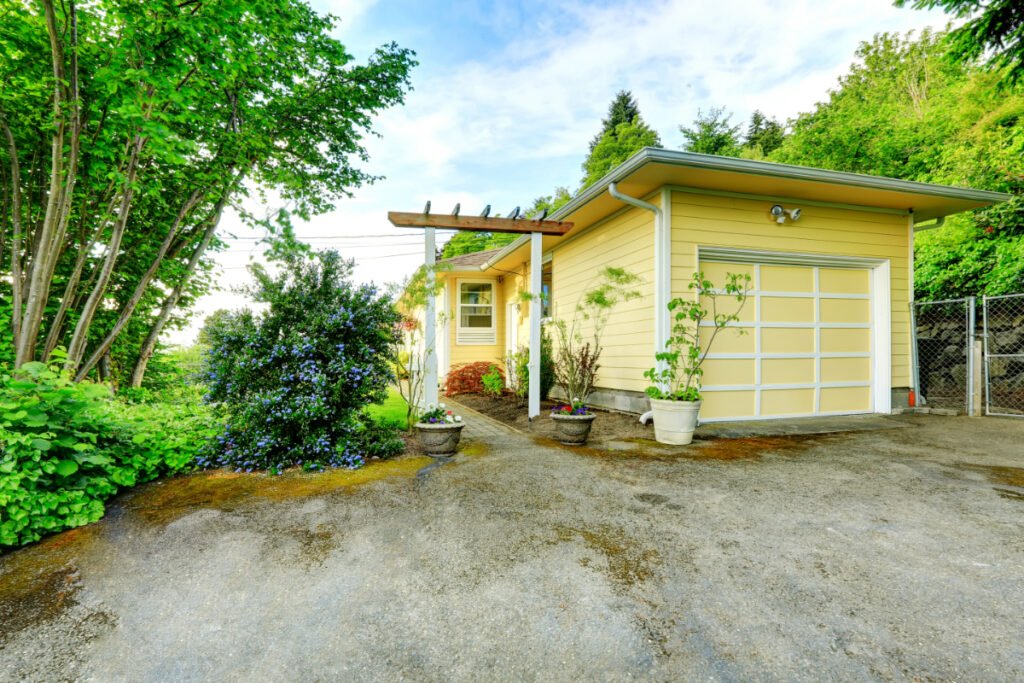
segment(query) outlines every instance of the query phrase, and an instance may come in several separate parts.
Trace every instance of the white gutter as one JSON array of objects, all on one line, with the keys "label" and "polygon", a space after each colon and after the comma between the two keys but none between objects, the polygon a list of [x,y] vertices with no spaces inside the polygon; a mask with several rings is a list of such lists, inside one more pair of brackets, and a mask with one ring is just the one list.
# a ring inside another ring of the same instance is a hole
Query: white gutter
[{"label": "white gutter", "polygon": [[939,228],[943,226],[947,216],[941,216],[932,222],[928,223],[914,224],[913,229],[914,233],[926,231]]},{"label": "white gutter", "polygon": [[[616,182],[611,182],[608,187],[609,194],[614,198],[633,206],[653,212],[655,216],[654,241],[654,306],[655,310],[654,331],[654,349],[656,354],[665,350],[669,338],[670,328],[668,305],[671,287],[671,240],[670,227],[665,213],[670,205],[671,191],[662,190],[662,207],[622,193],[618,190]],[[647,424],[653,417],[652,411],[647,411],[639,418],[642,423]]]}]

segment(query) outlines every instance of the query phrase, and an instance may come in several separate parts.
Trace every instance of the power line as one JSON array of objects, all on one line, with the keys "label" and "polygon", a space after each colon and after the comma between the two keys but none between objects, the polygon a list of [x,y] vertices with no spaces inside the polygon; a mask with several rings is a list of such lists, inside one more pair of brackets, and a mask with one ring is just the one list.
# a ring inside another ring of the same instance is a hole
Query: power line
[{"label": "power line", "polygon": [[[421,251],[412,252],[362,257],[357,260],[357,266],[360,261],[370,260],[375,260],[391,258],[414,256],[422,255]],[[227,266],[221,267],[221,270],[232,270],[247,269],[249,265],[243,266]]]},{"label": "power line", "polygon": [[[407,239],[409,234],[396,234],[392,235],[384,234],[365,234],[363,235],[323,235],[295,236],[299,240],[334,240],[357,239]],[[255,241],[268,239],[270,237],[254,237],[244,236],[242,237],[223,237],[224,240],[238,241],[249,240]],[[452,235],[459,231],[453,230],[436,229],[439,235]]]}]

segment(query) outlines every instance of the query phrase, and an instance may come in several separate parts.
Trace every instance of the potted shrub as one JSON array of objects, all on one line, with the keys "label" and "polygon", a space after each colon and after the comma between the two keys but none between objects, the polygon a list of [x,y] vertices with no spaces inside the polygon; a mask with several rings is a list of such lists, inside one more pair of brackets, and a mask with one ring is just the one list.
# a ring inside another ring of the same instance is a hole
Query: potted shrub
[{"label": "potted shrub", "polygon": [[443,402],[436,407],[428,403],[427,410],[418,417],[415,427],[419,435],[420,441],[427,455],[434,457],[445,457],[454,455],[457,449],[464,423],[460,415],[453,415],[452,410],[447,410]]},{"label": "potted shrub", "polygon": [[[575,445],[586,443],[595,416],[586,403],[593,391],[599,367],[598,361],[602,351],[601,336],[613,308],[621,301],[638,298],[641,293],[631,288],[640,280],[637,276],[620,268],[607,267],[601,271],[599,285],[583,293],[574,310],[574,315],[570,321],[555,319],[552,324],[557,355],[554,364],[555,378],[570,399],[569,404],[557,406],[552,410],[551,417],[555,423],[557,438],[562,444]],[[584,328],[589,328],[589,337],[584,337]]]},{"label": "potted shrub", "polygon": [[[646,390],[652,407],[656,439],[660,444],[685,445],[691,443],[701,407],[701,381],[704,363],[719,332],[730,324],[739,321],[739,315],[746,302],[751,278],[744,274],[728,274],[725,286],[718,290],[700,273],[696,273],[688,288],[696,294],[691,298],[676,298],[669,302],[668,309],[673,315],[672,335],[667,341],[666,350],[656,354],[657,366],[646,371],[643,375],[653,383]],[[736,298],[738,305],[731,313],[719,312],[718,297]],[[702,333],[710,334],[706,342],[702,345]],[[701,326],[706,321],[713,322],[711,326]]]}]

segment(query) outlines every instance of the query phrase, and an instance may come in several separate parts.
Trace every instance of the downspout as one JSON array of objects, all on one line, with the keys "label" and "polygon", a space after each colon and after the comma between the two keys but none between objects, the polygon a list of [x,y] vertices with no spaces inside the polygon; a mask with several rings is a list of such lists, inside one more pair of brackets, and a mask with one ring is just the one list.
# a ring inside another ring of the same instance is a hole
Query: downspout
[{"label": "downspout", "polygon": [[[627,204],[653,212],[655,216],[654,243],[654,260],[655,288],[654,303],[655,313],[654,346],[657,354],[666,348],[669,336],[669,326],[668,303],[671,279],[670,272],[670,257],[671,247],[669,226],[667,224],[665,211],[656,205],[622,193],[618,189],[615,182],[609,184],[608,191],[612,197]],[[646,411],[640,418],[640,423],[647,424],[653,417],[653,411]],[[668,193],[663,190],[663,196]]]}]

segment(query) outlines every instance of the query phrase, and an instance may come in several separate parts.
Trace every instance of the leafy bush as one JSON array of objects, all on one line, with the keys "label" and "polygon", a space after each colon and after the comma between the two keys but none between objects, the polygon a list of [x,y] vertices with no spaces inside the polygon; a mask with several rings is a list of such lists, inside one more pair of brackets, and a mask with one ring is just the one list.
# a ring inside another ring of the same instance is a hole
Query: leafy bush
[{"label": "leafy bush", "polygon": [[500,369],[496,366],[492,364],[487,372],[481,378],[484,393],[492,398],[499,398],[504,394],[505,388],[505,379]]},{"label": "leafy bush", "polygon": [[548,397],[556,382],[555,364],[552,341],[545,328],[542,332],[541,343],[540,398],[544,399]]},{"label": "leafy bush", "polygon": [[[673,316],[672,333],[666,344],[666,350],[655,354],[658,365],[644,372],[644,376],[652,383],[644,392],[653,399],[695,402],[701,400],[700,392],[703,373],[703,365],[719,333],[731,324],[740,321],[740,313],[746,302],[752,279],[750,275],[728,273],[723,287],[719,289],[701,273],[695,273],[688,287],[699,295],[696,300],[689,297],[678,297],[668,302],[668,309]],[[736,298],[738,305],[729,312],[720,312],[719,298]],[[711,322],[709,332],[704,322]],[[740,335],[746,330],[738,329]],[[702,341],[702,334],[708,335]]]},{"label": "leafy bush", "polygon": [[273,277],[257,266],[253,270],[257,283],[250,293],[269,308],[258,316],[249,311],[233,313],[208,330],[210,348],[206,362],[207,400],[224,405],[229,421],[215,448],[197,461],[204,467],[231,467],[239,471],[268,470],[275,474],[292,465],[315,471],[328,467],[359,467],[367,457],[393,454],[401,449],[396,440],[381,443],[378,430],[362,409],[369,403],[382,403],[394,378],[392,354],[399,317],[388,298],[380,295],[372,285],[355,286],[351,281],[352,262],[342,259],[336,251],[326,251],[311,256],[285,255],[281,274]]},{"label": "leafy bush", "polygon": [[528,395],[529,381],[529,349],[521,346],[513,352],[507,353],[505,357],[505,366],[507,375],[509,379],[509,388],[520,406]]},{"label": "leafy bush", "polygon": [[93,522],[104,515],[104,502],[122,488],[190,468],[200,448],[215,432],[211,412],[197,403],[132,406],[115,400],[107,387],[86,382],[75,384],[67,374],[39,363],[27,363],[14,374],[0,373],[0,547],[27,544],[47,534]]},{"label": "leafy bush", "polygon": [[445,395],[450,397],[465,393],[480,393],[484,392],[483,376],[489,372],[494,365],[486,361],[480,361],[471,363],[459,365],[450,370],[445,383]]}]

